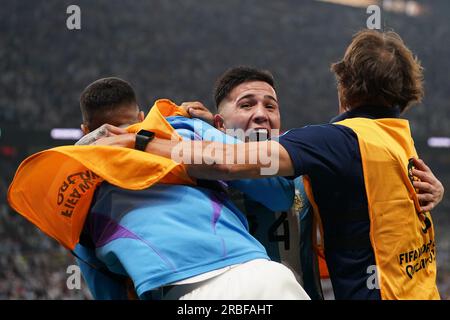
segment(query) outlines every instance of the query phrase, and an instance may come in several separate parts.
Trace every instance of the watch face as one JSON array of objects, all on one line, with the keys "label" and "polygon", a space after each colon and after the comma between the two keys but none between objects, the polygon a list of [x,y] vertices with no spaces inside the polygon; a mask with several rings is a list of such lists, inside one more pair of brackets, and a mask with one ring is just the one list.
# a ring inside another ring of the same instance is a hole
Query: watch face
[{"label": "watch face", "polygon": [[154,136],[154,132],[149,131],[145,130],[141,130],[136,134],[144,136],[151,138]]},{"label": "watch face", "polygon": [[151,131],[144,130],[140,130],[137,134],[136,137],[135,145],[135,149],[143,151],[145,151],[147,144],[151,141],[152,141],[155,136],[155,133]]}]

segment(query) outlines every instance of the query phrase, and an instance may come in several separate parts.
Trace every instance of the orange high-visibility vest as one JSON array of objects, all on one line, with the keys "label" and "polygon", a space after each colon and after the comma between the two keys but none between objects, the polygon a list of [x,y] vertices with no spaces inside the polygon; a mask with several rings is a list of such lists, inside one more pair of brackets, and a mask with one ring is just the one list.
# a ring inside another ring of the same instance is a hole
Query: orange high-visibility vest
[{"label": "orange high-visibility vest", "polygon": [[[425,213],[420,213],[420,205],[414,188],[411,182],[411,175],[408,171],[409,160],[417,155],[407,120],[388,118],[375,120],[364,118],[353,118],[334,123],[351,128],[357,134],[360,151],[370,219],[370,240],[374,252],[376,264],[376,274],[382,299],[440,299],[436,283],[436,253],[434,229],[429,212]],[[309,190],[311,185],[306,181]]]},{"label": "orange high-visibility vest", "polygon": [[[39,152],[29,157],[21,163],[8,190],[8,201],[12,208],[34,224],[45,233],[59,242],[67,248],[73,250],[79,239],[96,187],[104,180],[112,184],[125,189],[138,190],[147,188],[156,183],[177,184],[195,184],[194,180],[187,175],[184,166],[170,159],[137,150],[119,147],[103,146],[62,146]],[[143,122],[131,126],[126,129],[130,132],[137,132],[141,129],[154,131],[159,138],[181,140],[181,138],[166,120],[167,116],[179,115],[188,116],[184,111],[169,100],[162,99],[157,101]]]}]

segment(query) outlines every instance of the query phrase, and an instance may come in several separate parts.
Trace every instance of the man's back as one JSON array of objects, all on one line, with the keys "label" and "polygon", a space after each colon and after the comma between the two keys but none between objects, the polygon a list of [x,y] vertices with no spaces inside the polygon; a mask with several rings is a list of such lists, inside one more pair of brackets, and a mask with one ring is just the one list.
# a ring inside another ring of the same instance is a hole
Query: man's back
[{"label": "man's back", "polygon": [[380,291],[376,288],[368,288],[367,279],[372,275],[370,267],[376,265],[374,253],[369,239],[370,225],[365,187],[357,136],[349,128],[331,124],[315,126],[310,126],[297,130],[292,130],[280,138],[280,142],[288,149],[288,144],[292,137],[301,135],[301,145],[298,145],[302,157],[300,161],[302,168],[298,167],[303,173],[307,173],[311,180],[313,195],[319,209],[325,237],[325,256],[336,299],[380,299]]}]

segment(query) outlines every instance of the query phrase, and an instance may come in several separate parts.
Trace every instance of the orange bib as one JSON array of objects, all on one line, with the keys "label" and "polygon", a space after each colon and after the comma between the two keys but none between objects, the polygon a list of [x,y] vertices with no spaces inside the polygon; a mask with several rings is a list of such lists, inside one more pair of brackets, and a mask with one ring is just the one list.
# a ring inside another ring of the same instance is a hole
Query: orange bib
[{"label": "orange bib", "polygon": [[[374,120],[363,118],[354,118],[335,123],[351,128],[357,135],[360,149],[371,225],[370,230],[370,238],[376,259],[378,280],[382,299],[440,299],[436,283],[436,254],[434,230],[430,213],[421,214],[419,202],[408,172],[409,159],[417,156],[407,120],[389,118]],[[424,222],[426,218],[429,223],[428,229]]]},{"label": "orange bib", "polygon": [[[357,135],[361,156],[368,206],[370,222],[370,240],[375,255],[377,284],[380,290],[382,299],[440,299],[436,283],[436,253],[434,231],[430,213],[419,213],[420,205],[415,191],[411,181],[412,177],[408,171],[409,159],[417,156],[412,137],[410,131],[408,121],[390,118],[374,120],[363,118],[353,118],[334,123],[351,128]],[[308,177],[304,175],[304,185],[309,199],[313,206],[316,224],[313,228],[322,234],[318,237],[314,235],[313,242],[318,253],[321,277],[328,277],[328,272],[323,254],[324,240],[320,220],[319,210],[314,201],[311,183]]]},{"label": "orange bib", "polygon": [[[156,183],[177,184],[194,184],[182,165],[167,158],[128,148],[105,146],[62,146],[39,152],[29,157],[21,163],[8,190],[8,201],[12,208],[34,224],[45,233],[59,242],[65,247],[72,250],[78,242],[96,188],[102,181],[106,181],[119,187],[134,190],[145,189]],[[144,121],[126,128],[130,132],[137,132],[141,129],[154,131],[157,137],[169,139],[173,136],[180,141],[181,138],[166,120],[167,116],[179,115],[188,116],[185,112],[169,100],[156,100],[156,102]]]}]

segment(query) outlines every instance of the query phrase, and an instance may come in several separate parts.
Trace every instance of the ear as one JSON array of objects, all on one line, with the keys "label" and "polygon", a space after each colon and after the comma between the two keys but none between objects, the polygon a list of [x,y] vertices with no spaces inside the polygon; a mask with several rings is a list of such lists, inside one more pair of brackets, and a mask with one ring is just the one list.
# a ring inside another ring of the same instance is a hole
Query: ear
[{"label": "ear", "polygon": [[140,123],[141,122],[145,119],[145,115],[143,111],[139,111],[138,115],[138,119]]},{"label": "ear", "polygon": [[219,130],[224,131],[226,130],[225,124],[222,115],[218,114],[215,114],[213,119],[214,123],[214,127]]},{"label": "ear", "polygon": [[80,124],[82,125],[80,127],[84,135],[87,135],[90,131],[88,127],[84,124]]}]

